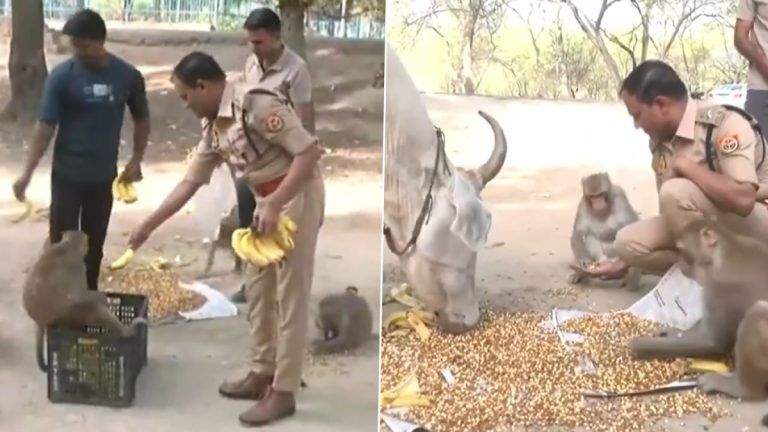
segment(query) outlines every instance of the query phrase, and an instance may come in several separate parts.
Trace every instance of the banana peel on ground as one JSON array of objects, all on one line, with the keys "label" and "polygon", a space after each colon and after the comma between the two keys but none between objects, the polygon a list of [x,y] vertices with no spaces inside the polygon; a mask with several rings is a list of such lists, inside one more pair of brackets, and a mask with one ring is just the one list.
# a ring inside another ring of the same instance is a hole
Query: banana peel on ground
[{"label": "banana peel on ground", "polygon": [[419,300],[413,296],[412,288],[407,284],[404,283],[400,286],[391,288],[389,292],[384,295],[382,304],[385,304],[393,302],[397,302],[412,309],[423,309],[424,305]]},{"label": "banana peel on ground", "polygon": [[394,312],[385,318],[383,325],[384,331],[389,334],[400,336],[408,335],[412,330],[416,331],[417,335],[424,341],[428,340],[431,334],[430,326],[434,327],[436,324],[436,319],[435,314],[421,309],[410,309],[412,310]]},{"label": "banana peel on ground", "polygon": [[269,235],[261,235],[256,233],[249,228],[241,228],[234,231],[231,238],[231,245],[238,257],[258,267],[264,267],[281,261],[285,258],[286,254],[295,248],[293,236],[296,232],[297,228],[296,224],[287,216],[281,215],[278,221],[277,227],[274,232]]},{"label": "banana peel on ground", "polygon": [[18,216],[12,219],[10,223],[18,223],[28,218],[36,213],[36,208],[33,202],[26,198],[23,202],[24,208],[23,212]]},{"label": "banana peel on ground", "polygon": [[420,394],[420,386],[415,372],[389,390],[381,392],[380,397],[380,405],[382,408],[388,408],[412,406],[429,406],[430,402],[428,398]]}]

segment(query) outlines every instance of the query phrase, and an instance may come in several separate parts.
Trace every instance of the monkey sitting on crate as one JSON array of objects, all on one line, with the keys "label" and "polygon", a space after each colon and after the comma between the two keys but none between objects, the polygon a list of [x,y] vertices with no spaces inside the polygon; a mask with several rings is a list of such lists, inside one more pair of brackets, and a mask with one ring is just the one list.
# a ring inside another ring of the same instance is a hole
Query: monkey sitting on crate
[{"label": "monkey sitting on crate", "polygon": [[[638,214],[630,203],[624,190],[619,185],[613,184],[608,174],[604,172],[587,175],[581,179],[582,189],[582,196],[577,209],[570,241],[572,252],[576,261],[573,272],[569,277],[569,282],[575,284],[582,283],[590,277],[584,272],[578,270],[604,261],[617,258],[617,253],[613,245],[618,231],[624,227],[639,220]],[[640,275],[639,269],[630,268],[623,283],[631,290],[638,290]]]}]

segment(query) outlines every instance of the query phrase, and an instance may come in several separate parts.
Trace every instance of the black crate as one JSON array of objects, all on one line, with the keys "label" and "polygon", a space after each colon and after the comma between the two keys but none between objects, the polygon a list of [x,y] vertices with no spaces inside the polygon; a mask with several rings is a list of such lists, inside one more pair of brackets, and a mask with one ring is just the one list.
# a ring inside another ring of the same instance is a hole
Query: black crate
[{"label": "black crate", "polygon": [[[109,333],[104,328],[87,326],[79,329],[56,327],[49,327],[47,331],[48,399],[55,403],[73,403],[119,407],[131,406],[135,396],[135,386],[139,373],[147,363],[147,326],[141,326],[137,336],[125,337]],[[125,324],[129,324],[136,317],[148,317],[148,300],[145,296],[113,293],[106,293],[111,311]]]}]

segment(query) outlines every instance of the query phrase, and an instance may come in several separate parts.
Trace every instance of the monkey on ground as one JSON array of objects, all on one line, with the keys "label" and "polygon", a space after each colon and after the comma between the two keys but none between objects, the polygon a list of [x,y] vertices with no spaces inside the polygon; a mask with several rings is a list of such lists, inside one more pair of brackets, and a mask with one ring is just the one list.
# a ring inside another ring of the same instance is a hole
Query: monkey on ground
[{"label": "monkey on ground", "polygon": [[130,326],[126,326],[109,310],[107,297],[102,292],[87,290],[85,259],[88,247],[87,235],[79,231],[65,231],[62,236],[62,241],[52,245],[49,237],[46,241],[41,255],[31,268],[24,283],[22,304],[27,313],[37,326],[37,359],[39,365],[43,366],[43,336],[47,326],[58,325],[69,327],[98,326],[123,336],[135,335],[140,324],[147,324],[146,319],[138,317],[134,319]]},{"label": "monkey on ground", "polygon": [[220,248],[227,250],[232,254],[235,263],[234,272],[238,274],[242,274],[242,260],[237,255],[232,247],[231,242],[232,233],[239,228],[239,220],[238,205],[235,205],[227,215],[221,220],[216,240],[212,240],[208,246],[206,263],[203,272],[203,277],[207,277],[214,263],[216,250]]},{"label": "monkey on ground", "polygon": [[[612,183],[608,173],[602,172],[586,176],[581,179],[582,189],[582,197],[578,205],[570,241],[572,252],[576,261],[575,271],[569,276],[569,282],[575,284],[585,281],[589,276],[578,269],[599,262],[619,257],[613,245],[617,232],[622,228],[639,220],[638,214],[630,203],[623,188]],[[633,291],[639,287],[640,273],[638,269],[630,268],[623,282]]]},{"label": "monkey on ground", "polygon": [[331,294],[321,299],[318,305],[318,313],[315,324],[322,337],[311,342],[311,350],[312,354],[327,354],[343,352],[357,347],[370,337],[373,327],[371,310],[364,298],[359,295],[357,287],[351,286],[346,288],[343,293]]},{"label": "monkey on ground", "polygon": [[[702,287],[703,305],[703,315],[697,324],[687,331],[665,330],[653,336],[635,337],[630,343],[630,349],[636,359],[665,359],[685,357],[708,357],[728,355],[734,347],[742,320],[758,301],[768,301],[768,246],[759,240],[736,233],[712,219],[703,218],[687,224],[676,240],[680,270],[688,277],[693,279]],[[765,346],[768,340],[761,337],[764,320],[758,318],[763,314],[763,306],[754,306],[753,311],[744,323],[755,339],[745,339],[741,347],[741,363],[747,365],[752,361],[758,364],[765,364],[763,352],[749,348],[757,341],[757,346]],[[705,378],[703,386],[713,379]],[[757,375],[749,380],[758,380]]]}]

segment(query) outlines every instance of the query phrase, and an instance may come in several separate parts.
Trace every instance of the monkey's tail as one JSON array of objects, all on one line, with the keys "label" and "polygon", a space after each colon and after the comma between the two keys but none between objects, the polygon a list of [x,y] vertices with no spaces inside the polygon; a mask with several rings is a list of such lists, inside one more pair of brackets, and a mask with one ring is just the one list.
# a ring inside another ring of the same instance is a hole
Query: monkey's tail
[{"label": "monkey's tail", "polygon": [[762,421],[761,422],[764,427],[768,427],[768,414],[766,414],[762,417]]},{"label": "monkey's tail", "polygon": [[37,324],[36,337],[36,357],[37,363],[39,367],[42,372],[48,372],[48,366],[46,362],[43,348],[44,342],[45,329],[41,326]]}]

